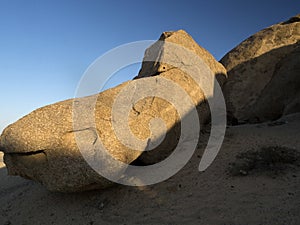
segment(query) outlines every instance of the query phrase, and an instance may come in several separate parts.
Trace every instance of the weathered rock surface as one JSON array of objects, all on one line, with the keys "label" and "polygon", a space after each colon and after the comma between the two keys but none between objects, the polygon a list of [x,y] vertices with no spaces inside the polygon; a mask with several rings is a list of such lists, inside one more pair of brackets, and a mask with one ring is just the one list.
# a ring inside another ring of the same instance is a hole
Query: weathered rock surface
[{"label": "weathered rock surface", "polygon": [[274,25],[259,32],[250,37],[228,53],[221,59],[221,63],[224,65],[228,72],[228,78],[227,82],[224,86],[224,93],[226,100],[228,111],[231,117],[236,119],[239,123],[248,122],[252,123],[275,119],[285,114],[298,111],[299,107],[299,92],[300,78],[295,74],[299,74],[300,20],[300,15],[298,15],[285,22]]},{"label": "weathered rock surface", "polygon": [[[37,181],[46,186],[49,190],[67,192],[80,191],[98,188],[105,188],[111,185],[111,183],[99,175],[87,164],[78,148],[78,144],[75,139],[75,135],[79,135],[84,139],[81,145],[92,146],[96,139],[95,132],[96,130],[108,152],[115,158],[125,163],[129,163],[135,159],[141,152],[128,149],[121,144],[113,134],[110,119],[110,109],[116,95],[120,89],[120,86],[99,94],[99,102],[95,108],[95,116],[96,124],[85,115],[94,96],[78,99],[72,99],[52,104],[36,110],[6,128],[1,135],[0,144],[1,151],[4,151],[4,161],[10,175],[17,175]],[[79,126],[74,131],[73,122],[73,104],[80,104],[82,116]],[[111,172],[112,176],[117,175],[125,168],[114,168],[113,166],[105,168],[107,172]],[[95,153],[91,152],[89,156],[94,157]],[[89,149],[82,149],[82,151],[88,151]],[[105,97],[105,101],[101,100]]]},{"label": "weathered rock surface", "polygon": [[[163,33],[162,37],[188,49],[197,54],[195,61],[184,50],[174,52],[174,48],[168,49],[164,41],[158,52],[171,67],[161,72],[163,65],[156,61],[152,60],[159,65],[159,70],[153,69],[153,65],[144,63],[139,76],[144,78],[127,82],[93,96],[76,99],[72,99],[46,106],[36,110],[6,128],[0,138],[0,149],[5,155],[4,160],[10,175],[17,175],[37,181],[46,186],[49,190],[67,192],[81,191],[111,186],[111,182],[94,171],[85,160],[92,161],[95,166],[116,180],[121,177],[127,165],[134,161],[147,148],[154,147],[153,153],[159,155],[155,157],[151,153],[145,162],[150,164],[164,158],[174,150],[180,135],[180,117],[172,102],[165,101],[164,96],[179,97],[180,90],[184,90],[186,95],[179,99],[181,105],[188,107],[198,107],[202,123],[208,119],[207,107],[205,103],[205,97],[200,87],[186,72],[192,67],[194,74],[198,79],[204,74],[203,69],[210,75],[226,74],[224,67],[213,59],[211,55],[196,44],[189,35],[183,31]],[[155,132],[148,125],[154,118],[159,118],[164,121],[166,133],[162,133],[162,129],[158,125]],[[98,150],[101,143],[112,158],[122,162],[126,165],[106,164],[112,160],[101,153]],[[138,145],[127,143],[131,136],[136,137]],[[146,77],[157,71],[160,71],[160,76]],[[199,57],[204,61],[203,65],[196,65]],[[131,86],[124,95],[120,95],[128,85]],[[188,142],[194,137],[186,137],[184,141]],[[167,81],[177,85],[173,86],[166,85]],[[186,98],[190,98],[191,105],[187,104]],[[185,112],[189,113],[190,108],[184,108]],[[164,57],[169,54],[173,57]],[[122,126],[122,120],[126,121]],[[163,137],[163,141],[158,145]]]}]

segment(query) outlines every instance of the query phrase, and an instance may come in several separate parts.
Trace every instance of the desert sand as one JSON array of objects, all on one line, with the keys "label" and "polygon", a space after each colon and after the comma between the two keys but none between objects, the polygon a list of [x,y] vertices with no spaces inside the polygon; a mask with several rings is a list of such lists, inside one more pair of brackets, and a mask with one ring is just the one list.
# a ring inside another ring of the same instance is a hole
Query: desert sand
[{"label": "desert sand", "polygon": [[[183,224],[211,224],[215,225],[262,224],[278,225],[287,224],[300,224],[300,156],[300,114],[293,114],[274,122],[258,124],[232,126],[228,127],[223,145],[215,161],[205,172],[200,173],[197,168],[206,142],[200,142],[199,147],[188,164],[176,175],[164,182],[150,186],[137,188],[118,185],[106,190],[67,194],[50,192],[38,183],[18,177],[7,176],[6,169],[1,162],[0,177],[0,225],[39,224],[47,225],[54,224],[82,224],[86,225],[99,224],[120,224],[124,225],[141,224],[151,225],[156,224],[166,225]],[[259,156],[258,151],[266,153]]]}]

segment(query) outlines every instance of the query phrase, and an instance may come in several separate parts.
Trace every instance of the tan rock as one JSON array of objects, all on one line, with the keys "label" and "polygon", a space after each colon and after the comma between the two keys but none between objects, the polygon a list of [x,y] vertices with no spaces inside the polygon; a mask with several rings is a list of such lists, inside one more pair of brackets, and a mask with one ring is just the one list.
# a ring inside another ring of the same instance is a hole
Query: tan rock
[{"label": "tan rock", "polygon": [[[224,65],[228,72],[228,78],[227,82],[224,86],[224,94],[226,99],[227,107],[229,114],[240,122],[258,122],[271,119],[276,119],[284,113],[286,104],[279,103],[275,106],[272,102],[276,101],[275,97],[280,93],[284,96],[283,91],[288,91],[286,86],[287,82],[297,82],[297,80],[292,80],[296,76],[290,75],[291,69],[285,73],[280,72],[280,74],[285,81],[272,87],[270,85],[278,74],[278,71],[282,65],[282,60],[298,48],[300,39],[300,15],[298,15],[285,22],[274,25],[259,32],[248,38],[227,54],[221,59],[221,63]],[[264,102],[264,106],[258,102],[260,98],[265,99],[259,101]],[[289,102],[291,99],[286,98],[284,101]],[[294,60],[294,67],[298,62]]]}]

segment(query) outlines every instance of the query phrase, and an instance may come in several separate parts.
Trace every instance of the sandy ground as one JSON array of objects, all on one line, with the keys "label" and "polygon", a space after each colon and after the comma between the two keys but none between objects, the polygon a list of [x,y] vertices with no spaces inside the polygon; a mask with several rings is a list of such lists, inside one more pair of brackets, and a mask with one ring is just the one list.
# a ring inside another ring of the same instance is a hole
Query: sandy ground
[{"label": "sandy ground", "polygon": [[[300,138],[300,115],[294,115],[285,118],[275,123],[268,123],[256,125],[244,125],[228,128],[224,144],[217,158],[206,172],[200,173],[197,169],[203,149],[201,145],[187,165],[176,175],[164,182],[151,186],[140,188],[129,187],[118,185],[106,190],[72,194],[50,193],[37,183],[17,177],[8,176],[5,168],[0,168],[0,225],[59,224],[65,225],[72,224],[88,225],[103,224],[117,224],[125,225],[139,224],[152,225],[156,224],[165,225],[183,224],[226,225],[268,224],[272,225],[293,224],[300,224]],[[264,155],[258,155],[264,147],[277,150],[276,154],[268,152]]]}]

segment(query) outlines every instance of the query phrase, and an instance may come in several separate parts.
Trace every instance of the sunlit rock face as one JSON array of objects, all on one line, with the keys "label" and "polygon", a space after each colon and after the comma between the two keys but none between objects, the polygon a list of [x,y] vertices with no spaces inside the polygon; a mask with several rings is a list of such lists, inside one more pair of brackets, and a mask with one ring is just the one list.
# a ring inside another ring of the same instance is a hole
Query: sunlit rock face
[{"label": "sunlit rock face", "polygon": [[258,32],[244,41],[228,53],[221,59],[221,63],[224,65],[228,72],[228,80],[224,87],[224,93],[226,100],[228,112],[231,118],[241,123],[255,123],[279,118],[283,115],[299,111],[299,98],[300,82],[299,71],[300,59],[299,55],[300,37],[300,14],[285,22],[279,23]]}]

